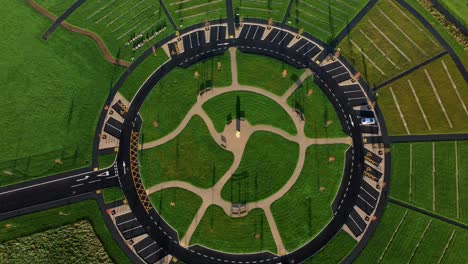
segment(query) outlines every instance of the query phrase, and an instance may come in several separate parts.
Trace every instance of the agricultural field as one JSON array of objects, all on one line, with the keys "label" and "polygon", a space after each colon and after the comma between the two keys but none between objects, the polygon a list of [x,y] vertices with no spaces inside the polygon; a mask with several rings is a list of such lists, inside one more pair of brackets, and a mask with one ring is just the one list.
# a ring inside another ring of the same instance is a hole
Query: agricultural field
[{"label": "agricultural field", "polygon": [[[300,247],[314,237],[326,226],[333,216],[331,206],[334,199],[343,175],[343,171],[345,156],[345,152],[349,146],[345,145],[318,145],[309,147],[306,153],[305,163],[298,180],[287,194],[272,204],[271,210],[278,227],[283,242],[287,250],[290,252]],[[336,158],[334,162],[329,162],[330,155]]]},{"label": "agricultural field", "polygon": [[282,22],[285,16],[289,1],[262,1],[240,0],[233,0],[233,6],[235,14],[239,14],[242,19],[255,18],[260,18],[266,20],[271,19],[277,22]]},{"label": "agricultural field", "polygon": [[[84,245],[78,249],[82,252],[95,252],[100,254],[104,254],[101,249],[103,245],[108,255],[114,263],[131,263],[125,254],[120,249],[107,228],[104,219],[96,202],[92,200],[87,200],[82,202],[66,206],[54,208],[1,221],[0,224],[0,255],[9,253],[3,250],[2,247],[10,246],[12,242],[15,243],[29,241],[30,246],[35,244],[30,241],[35,241],[39,244],[45,244],[41,247],[37,246],[35,254],[25,254],[25,251],[18,250],[15,252],[10,252],[12,257],[20,258],[16,263],[20,263],[24,260],[29,257],[60,257],[60,254],[55,256],[54,252],[69,252],[78,247],[76,243],[82,244],[87,244],[86,241],[90,242],[93,241],[91,245]],[[88,226],[83,231],[86,235],[83,236],[82,231],[77,233],[72,230],[68,234],[75,234],[78,236],[73,239],[68,239],[64,238],[68,243],[60,243],[62,235],[57,233],[56,228],[66,228],[67,225],[73,225],[82,220],[86,220],[87,225],[92,224],[91,231]],[[47,246],[51,246],[50,251],[46,256],[43,255]],[[54,234],[53,239],[47,239],[47,238]],[[41,242],[45,237],[47,242]],[[75,259],[81,256],[75,255]],[[22,255],[17,255],[21,252]],[[95,240],[98,239],[99,243]]]},{"label": "agricultural field", "polygon": [[[105,61],[92,40],[70,33],[59,27],[53,37],[46,42],[39,38],[51,22],[37,13],[23,1],[12,1],[4,4],[1,13],[3,21],[10,26],[4,28],[3,33],[11,37],[0,39],[0,46],[3,50],[2,59],[5,63],[0,66],[3,86],[0,90],[0,97],[7,98],[0,111],[3,123],[8,125],[8,129],[0,129],[0,185],[6,185],[91,165],[91,151],[96,126],[100,112],[112,84],[112,80],[119,75],[122,69]],[[20,45],[12,45],[12,43],[28,43],[27,49]],[[21,23],[17,23],[18,17],[22,18]]]},{"label": "agricultural field", "polygon": [[462,141],[456,142],[451,141],[447,142],[409,143],[395,144],[392,148],[392,181],[391,196],[402,201],[411,203],[418,207],[461,222],[468,223],[468,214],[467,208],[468,198],[467,194],[468,188],[468,160],[464,154],[468,151],[468,142]]},{"label": "agricultural field", "polygon": [[331,40],[339,34],[342,30],[346,30],[348,24],[359,12],[367,3],[370,0],[353,0],[349,1],[343,0],[330,1],[322,0],[318,1],[302,0],[295,0],[288,15],[287,22],[290,25],[296,28],[301,29],[315,37],[327,43],[331,42]]},{"label": "agricultural field", "polygon": [[175,180],[186,181],[196,186],[207,188],[212,186],[221,178],[231,165],[233,160],[233,154],[221,148],[212,138],[203,120],[198,116],[194,116],[189,122],[182,132],[177,137],[166,143],[155,148],[148,149],[143,151],[141,157],[141,174],[144,185],[148,188],[157,184],[167,181]]},{"label": "agricultural field", "polygon": [[165,4],[176,24],[179,29],[200,23],[204,23],[208,21],[224,19],[227,15],[226,10],[226,6],[225,1],[219,0],[162,0]]},{"label": "agricultural field", "polygon": [[463,248],[467,244],[468,235],[467,231],[449,224],[404,208],[394,204],[389,204],[387,207],[379,226],[366,247],[356,260],[355,263],[372,263],[376,262],[391,263],[406,261],[414,263],[426,263],[430,262],[447,263],[465,263],[468,259]]},{"label": "agricultural field", "polygon": [[407,134],[430,134],[453,133],[466,133],[468,129],[468,85],[450,57],[447,55],[435,61],[430,64],[419,69],[392,83],[378,91],[378,102],[383,112],[390,134],[400,135]]},{"label": "agricultural field", "polygon": [[246,217],[238,218],[233,218],[229,216],[219,207],[212,205],[207,210],[192,238],[190,244],[194,245],[198,244],[224,252],[243,253],[268,251],[272,252],[276,252],[276,247],[266,218],[262,210],[258,209],[252,210]]},{"label": "agricultural field", "polygon": [[434,37],[429,33],[419,21],[395,2],[391,0],[381,0],[365,16],[339,45],[342,53],[361,73],[368,83],[370,87],[374,87],[408,69],[435,56],[443,51],[442,45],[436,41]]}]

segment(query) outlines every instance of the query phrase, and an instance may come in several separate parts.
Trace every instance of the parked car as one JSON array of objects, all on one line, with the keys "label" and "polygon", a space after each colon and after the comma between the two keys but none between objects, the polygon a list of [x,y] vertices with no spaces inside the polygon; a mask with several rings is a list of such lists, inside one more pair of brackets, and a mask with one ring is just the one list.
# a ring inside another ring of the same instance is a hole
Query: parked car
[{"label": "parked car", "polygon": [[374,125],[376,122],[375,118],[369,118],[365,117],[367,118],[362,118],[361,120],[361,124],[364,125]]}]

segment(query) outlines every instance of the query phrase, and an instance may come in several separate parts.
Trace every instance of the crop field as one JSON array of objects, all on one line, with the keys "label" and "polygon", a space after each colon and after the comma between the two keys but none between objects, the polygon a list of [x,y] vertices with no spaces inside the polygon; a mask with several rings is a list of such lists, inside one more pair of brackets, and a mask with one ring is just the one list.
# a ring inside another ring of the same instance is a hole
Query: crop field
[{"label": "crop field", "polygon": [[199,23],[204,23],[208,21],[222,19],[227,17],[225,1],[221,0],[163,0],[165,4],[176,24],[178,28],[182,28],[193,25]]},{"label": "crop field", "polygon": [[[315,146],[310,146],[307,151],[305,163],[298,180],[285,196],[282,197],[273,204],[271,210],[276,222],[283,242],[287,250],[290,252],[298,248],[316,236],[332,218],[333,214],[331,206],[337,191],[343,175],[344,160],[345,152],[349,146],[343,145],[332,145],[328,146],[320,145]],[[336,158],[334,162],[329,162],[330,155]]]},{"label": "crop field", "polygon": [[443,51],[443,47],[435,39],[418,21],[405,10],[395,2],[391,0],[383,0],[378,2],[339,45],[339,47],[344,55],[361,73],[372,88],[381,83],[414,66],[435,56]]},{"label": "crop field", "polygon": [[428,65],[419,69],[379,90],[378,95],[378,102],[382,109],[390,134],[427,134],[450,133],[466,133],[468,129],[468,87],[461,74],[450,57],[447,55],[435,61]]},{"label": "crop field", "polygon": [[243,18],[259,18],[267,20],[271,18],[274,21],[278,22],[282,22],[287,10],[288,5],[288,1],[281,1],[276,0],[272,1],[271,0],[267,1],[245,0],[234,0],[233,3],[234,12],[239,14]]},{"label": "crop field", "polygon": [[468,239],[468,232],[465,230],[427,216],[406,209],[394,204],[389,204],[377,229],[366,247],[356,260],[355,263],[373,263],[377,262],[388,263],[399,263],[403,262],[420,263],[436,262],[441,263],[466,263],[468,259],[463,248],[466,244]]},{"label": "crop field", "polygon": [[468,142],[463,141],[457,142],[451,142],[419,143],[407,143],[394,145],[392,151],[392,181],[391,196],[400,200],[411,203],[419,207],[461,222],[468,223],[468,215],[467,211],[468,197],[467,193],[468,189],[468,159],[465,154],[468,149]]},{"label": "crop field", "polygon": [[289,13],[287,23],[294,27],[301,29],[315,37],[323,41],[328,43],[337,35],[348,26],[347,25],[362,8],[367,4],[368,0],[340,0],[332,1],[320,0],[316,1],[304,0],[295,0]]}]

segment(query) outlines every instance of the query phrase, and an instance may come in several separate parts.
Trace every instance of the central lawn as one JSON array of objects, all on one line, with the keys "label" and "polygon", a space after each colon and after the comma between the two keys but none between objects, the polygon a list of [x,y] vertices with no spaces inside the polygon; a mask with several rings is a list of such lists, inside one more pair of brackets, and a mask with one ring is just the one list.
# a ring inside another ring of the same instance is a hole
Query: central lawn
[{"label": "central lawn", "polygon": [[222,189],[221,195],[223,199],[237,203],[245,203],[264,199],[278,191],[291,177],[297,163],[299,152],[299,144],[289,141],[273,133],[260,131],[252,134],[248,141],[240,164],[236,171]]},{"label": "central lawn", "polygon": [[[299,87],[294,92],[288,99],[288,104],[292,107],[300,110],[304,113],[305,121],[304,132],[307,137],[314,138],[345,137],[348,137],[343,131],[340,121],[332,105],[326,96],[318,86],[314,83],[312,77],[306,79],[304,83]],[[308,96],[309,90],[312,90],[312,94]]]},{"label": "central lawn", "polygon": [[150,195],[150,198],[153,205],[158,212],[172,228],[176,230],[180,240],[183,238],[202,203],[202,200],[199,196],[184,189],[176,188],[172,188],[159,191]]},{"label": "central lawn", "polygon": [[175,180],[186,181],[196,186],[207,188],[213,186],[224,174],[229,168],[233,161],[233,154],[225,150],[214,142],[203,120],[199,116],[194,116],[189,122],[183,131],[174,139],[158,147],[142,151],[140,158],[142,179],[145,186],[147,188],[162,182]]},{"label": "central lawn", "polygon": [[[191,66],[187,69],[177,68],[168,73],[153,89],[146,99],[140,110],[143,120],[143,130],[145,142],[155,140],[168,134],[177,127],[197,100],[197,96],[202,89],[213,87],[225,87],[230,85],[232,81],[230,66],[230,55],[227,53],[221,56],[214,57]],[[222,62],[222,69],[217,71],[217,62]],[[195,79],[194,74],[197,70],[199,74],[199,78]],[[154,120],[159,124],[156,128],[153,124]],[[132,87],[136,87],[136,83]]]},{"label": "central lawn", "polygon": [[[331,206],[342,178],[345,158],[345,152],[349,146],[345,145],[318,145],[307,148],[306,159],[300,177],[287,194],[273,204],[271,209],[279,230],[283,243],[290,253],[312,239],[326,226],[333,216]],[[330,156],[336,157],[336,162],[331,162],[328,161]],[[323,187],[323,192],[319,189]]]},{"label": "central lawn", "polygon": [[[270,230],[268,222],[263,211],[259,209],[251,210],[247,216],[240,218],[233,218],[227,215],[220,207],[212,205],[207,210],[196,230],[191,240],[190,245],[198,244],[213,249],[224,252],[237,253],[251,253],[265,251],[276,253],[276,246]],[[258,233],[259,238],[255,238]]]},{"label": "central lawn", "polygon": [[113,263],[104,249],[101,243],[95,234],[92,225],[87,221],[80,221],[75,223],[26,236],[17,238],[0,244],[0,259],[2,259],[2,263],[59,263],[65,261],[72,263]]},{"label": "central lawn", "polygon": [[[103,217],[97,204],[94,200],[87,200],[79,203],[51,209],[4,220],[0,222],[0,243],[2,244],[11,240],[29,236],[62,226],[72,224],[82,220],[88,220],[93,226],[95,234],[98,238],[104,247],[114,263],[131,263],[127,256],[123,253],[107,228]],[[80,243],[86,243],[90,235],[75,239]],[[63,249],[69,251],[73,251],[74,244],[63,245]],[[99,251],[99,247],[93,247],[90,251]],[[33,263],[40,263],[40,261],[34,260]],[[37,243],[36,247],[41,248]],[[42,263],[52,263],[46,261]]]},{"label": "central lawn", "polygon": [[[237,56],[238,82],[242,85],[248,85],[264,89],[278,95],[284,94],[299,78],[305,70],[295,68],[279,60],[272,58],[260,55],[243,53],[237,50]],[[288,74],[286,78],[281,77],[284,69],[287,70]]]},{"label": "central lawn", "polygon": [[270,125],[283,130],[290,134],[297,134],[297,133],[294,123],[286,111],[274,101],[262,95],[251,92],[230,92],[217,96],[203,104],[203,108],[213,122],[217,131],[222,133],[228,120],[234,120],[239,113],[237,113],[237,103],[240,102],[240,111],[244,113],[245,119],[252,125]]},{"label": "central lawn", "polygon": [[[3,126],[0,130],[0,185],[5,185],[90,165],[95,130],[99,116],[110,88],[122,69],[105,61],[92,40],[69,32],[59,27],[48,41],[44,41],[40,36],[49,26],[51,22],[37,13],[23,1],[9,1],[3,3],[0,13],[2,20],[4,37],[0,41],[0,47],[2,51],[2,62],[0,66],[0,97],[4,99],[0,114]],[[58,159],[62,162],[53,162]]]},{"label": "central lawn", "polygon": [[340,231],[332,240],[327,243],[325,247],[311,258],[303,262],[303,264],[312,264],[316,263],[325,264],[333,264],[340,263],[353,249],[357,243],[353,238],[344,231]]}]

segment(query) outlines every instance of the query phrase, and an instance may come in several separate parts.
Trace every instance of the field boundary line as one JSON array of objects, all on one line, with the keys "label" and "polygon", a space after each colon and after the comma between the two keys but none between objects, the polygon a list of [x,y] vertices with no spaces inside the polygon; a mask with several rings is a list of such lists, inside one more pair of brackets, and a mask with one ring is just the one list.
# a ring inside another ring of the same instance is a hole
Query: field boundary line
[{"label": "field boundary line", "polygon": [[385,53],[381,48],[377,46],[373,40],[361,29],[359,29],[360,33],[378,50],[387,60],[399,70],[402,69],[392,61]]},{"label": "field boundary line", "polygon": [[443,112],[450,127],[450,128],[454,128],[453,127],[452,123],[449,117],[443,104],[435,86],[431,77],[430,76],[428,71],[426,70],[428,69],[424,69],[424,71],[426,75],[427,79],[428,79],[431,86],[438,102]]},{"label": "field boundary line", "polygon": [[459,169],[458,150],[458,145],[457,141],[454,142],[455,152],[455,158],[456,164],[455,169],[456,189],[456,203],[457,217],[458,221],[460,219],[460,215],[459,192]]},{"label": "field boundary line", "polygon": [[426,234],[433,220],[431,219],[430,219],[423,232],[417,244],[416,243],[416,247],[412,253],[411,257],[410,258],[407,263],[408,264],[410,264],[414,257],[418,249]]},{"label": "field boundary line", "polygon": [[369,19],[368,20],[368,21],[374,29],[376,29],[391,45],[404,57],[410,62],[412,61],[396,44],[379,28]]},{"label": "field boundary line", "polygon": [[410,79],[406,80],[408,81],[410,88],[411,89],[414,96],[416,100],[416,102],[419,108],[424,119],[426,124],[429,131],[431,130],[431,127],[429,123],[426,115],[423,109],[421,103],[420,105],[419,97],[418,97]]},{"label": "field boundary line", "polygon": [[449,79],[457,96],[461,103],[466,115],[468,116],[468,111],[466,106],[459,93],[458,88],[457,88],[455,83],[452,78],[451,74],[450,74],[446,65],[443,59],[441,61]]},{"label": "field boundary line", "polygon": [[456,230],[453,230],[450,237],[449,238],[448,242],[447,242],[441,255],[439,258],[437,263],[440,264],[442,260],[445,255],[447,250],[451,244],[452,241],[455,236],[456,232]]},{"label": "field boundary line", "polygon": [[413,164],[413,145],[414,144],[410,143],[410,164],[409,181],[409,200],[411,203],[412,199],[412,184]]},{"label": "field boundary line", "polygon": [[435,173],[436,169],[435,162],[435,142],[432,142],[432,209],[435,213],[435,201],[436,197],[435,192]]},{"label": "field boundary line", "polygon": [[170,14],[170,13],[167,8],[167,7],[163,1],[164,0],[159,0],[160,6],[161,6],[169,21],[175,31],[178,31],[178,28],[173,18]]},{"label": "field boundary line", "polygon": [[399,113],[401,119],[403,123],[405,128],[408,135],[410,134],[410,132],[407,125],[406,121],[402,112],[400,108],[399,104],[395,95],[393,91],[393,88],[390,86],[389,88],[392,95],[393,99],[395,103],[395,105]]},{"label": "field boundary line", "polygon": [[377,262],[378,263],[380,263],[382,261],[383,257],[387,251],[394,238],[398,232],[408,213],[408,210],[406,210],[402,218],[396,228],[392,235],[392,236],[388,242]]},{"label": "field boundary line", "polygon": [[383,75],[386,76],[386,74],[377,66],[375,62],[371,60],[367,54],[365,53],[364,52],[361,47],[359,47],[351,38],[350,41],[351,42],[353,46],[355,46],[362,55]]}]

